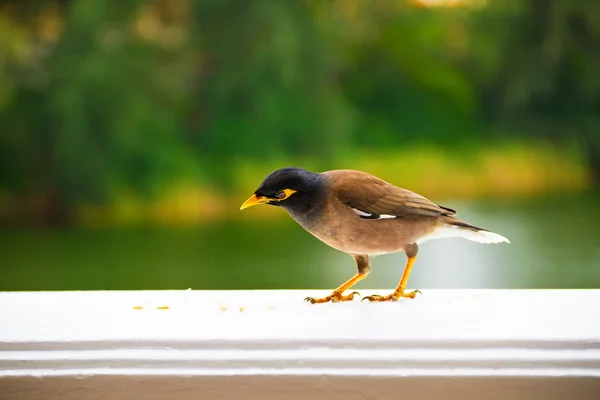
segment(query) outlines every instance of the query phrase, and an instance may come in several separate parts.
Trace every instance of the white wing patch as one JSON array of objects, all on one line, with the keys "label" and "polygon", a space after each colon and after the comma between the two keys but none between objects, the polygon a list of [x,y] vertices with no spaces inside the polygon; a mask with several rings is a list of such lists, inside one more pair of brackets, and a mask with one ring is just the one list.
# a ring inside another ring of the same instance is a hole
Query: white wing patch
[{"label": "white wing patch", "polygon": [[373,215],[371,213],[367,213],[362,211],[355,208],[352,208],[353,211],[360,216],[369,217]]},{"label": "white wing patch", "polygon": [[383,214],[379,215],[379,214],[368,213],[355,208],[351,209],[358,215],[363,218],[368,219],[390,219],[398,217],[394,215]]}]

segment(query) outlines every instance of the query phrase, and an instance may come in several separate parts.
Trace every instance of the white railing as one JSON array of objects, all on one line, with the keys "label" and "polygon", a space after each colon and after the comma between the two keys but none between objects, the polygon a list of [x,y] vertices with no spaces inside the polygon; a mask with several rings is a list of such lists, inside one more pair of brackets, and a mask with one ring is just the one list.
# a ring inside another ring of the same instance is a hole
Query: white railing
[{"label": "white railing", "polygon": [[[130,399],[145,398],[178,399],[280,399],[297,398],[320,399],[442,399],[537,398],[600,398],[600,290],[423,290],[423,296],[394,303],[355,302],[311,305],[303,302],[303,297],[323,295],[326,291],[156,291],[130,292],[0,292],[0,399]],[[362,295],[382,292],[367,290]]]}]

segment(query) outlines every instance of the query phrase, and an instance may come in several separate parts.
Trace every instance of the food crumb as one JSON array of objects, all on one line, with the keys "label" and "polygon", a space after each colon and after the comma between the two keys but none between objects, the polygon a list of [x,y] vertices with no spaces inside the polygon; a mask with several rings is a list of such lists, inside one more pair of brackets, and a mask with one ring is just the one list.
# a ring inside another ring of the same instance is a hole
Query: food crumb
[{"label": "food crumb", "polygon": [[165,310],[171,308],[168,306],[160,306],[156,308],[160,310]]},{"label": "food crumb", "polygon": [[218,309],[221,311],[227,311],[227,308],[224,306],[222,306]]},{"label": "food crumb", "polygon": [[244,312],[244,307],[240,307],[239,310],[240,312]]},{"label": "food crumb", "polygon": [[143,306],[134,306],[133,309],[135,310],[139,310],[143,309]]}]

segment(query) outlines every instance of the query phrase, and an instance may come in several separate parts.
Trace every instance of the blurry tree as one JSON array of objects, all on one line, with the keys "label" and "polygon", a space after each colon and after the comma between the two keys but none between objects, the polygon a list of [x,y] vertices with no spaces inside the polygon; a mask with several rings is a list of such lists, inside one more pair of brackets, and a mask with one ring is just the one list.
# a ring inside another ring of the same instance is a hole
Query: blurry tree
[{"label": "blurry tree", "polygon": [[[581,141],[588,154],[589,161],[598,183],[600,183],[600,8],[598,1],[590,0],[572,1],[566,0],[515,0],[507,2],[492,2],[474,16],[472,34],[474,47],[485,47],[486,57],[477,57],[476,62],[486,71],[479,76],[485,78],[478,82],[485,116],[490,123],[499,124],[525,134],[553,138],[557,140],[574,139]],[[482,52],[475,49],[472,56]]]},{"label": "blurry tree", "polygon": [[352,147],[393,147],[416,141],[450,144],[485,136],[492,128],[564,141],[584,140],[593,169],[600,173],[600,73],[600,9],[595,1],[521,0],[474,2],[480,7],[428,8],[415,1],[309,0],[84,0],[0,1],[0,194],[10,193],[24,209],[41,208],[41,213],[59,222],[66,220],[73,205],[108,202],[126,190],[146,197],[177,179],[209,179],[227,189],[232,168],[242,159],[302,155],[322,160]]},{"label": "blurry tree", "polygon": [[[339,86],[339,75],[343,66],[336,62],[338,52],[323,36],[318,25],[314,23],[311,9],[306,1],[284,1],[274,0],[252,1],[229,0],[215,1],[194,1],[195,38],[202,62],[202,75],[196,95],[195,124],[192,129],[201,149],[213,157],[234,159],[238,156],[261,158],[274,155],[309,154],[318,158],[327,158],[333,149],[344,146],[351,131],[352,117]],[[221,172],[226,170],[228,164],[221,163]]]},{"label": "blurry tree", "polygon": [[464,29],[467,13],[463,10],[446,9],[442,10],[418,7],[409,3],[389,2],[388,7],[380,8],[378,13],[369,13],[376,22],[366,40],[357,41],[353,49],[353,57],[345,73],[344,85],[347,95],[362,116],[360,134],[356,143],[373,146],[407,144],[427,141],[448,145],[460,140],[471,138],[482,130],[477,124],[476,89],[466,71],[462,69],[458,61],[467,39],[467,33]]},{"label": "blurry tree", "polygon": [[[105,202],[116,190],[126,188],[147,193],[176,174],[184,174],[193,160],[183,140],[187,105],[181,95],[187,91],[185,66],[180,57],[182,53],[142,40],[132,25],[140,2],[73,1],[75,2],[47,3],[48,7],[36,9],[38,19],[32,18],[34,26],[20,25],[21,13],[31,13],[31,7],[8,7],[13,24],[26,32],[22,40],[28,56],[23,60],[12,58],[12,97],[1,110],[3,160],[6,164],[1,177],[4,187],[31,195],[41,194],[49,212],[83,202]],[[50,19],[56,19],[61,31],[53,42],[35,34]]]}]

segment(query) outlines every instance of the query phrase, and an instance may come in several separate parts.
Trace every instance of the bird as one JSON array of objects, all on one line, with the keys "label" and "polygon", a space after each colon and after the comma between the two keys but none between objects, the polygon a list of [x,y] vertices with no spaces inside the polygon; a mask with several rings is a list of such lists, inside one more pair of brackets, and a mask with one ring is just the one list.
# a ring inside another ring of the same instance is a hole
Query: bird
[{"label": "bird", "polygon": [[252,195],[241,205],[240,210],[263,204],[282,208],[305,230],[330,247],[354,257],[357,270],[356,274],[324,297],[308,297],[303,300],[313,304],[318,303],[352,301],[358,292],[346,293],[351,287],[368,276],[371,270],[370,258],[380,255],[404,252],[407,258],[402,277],[393,293],[385,295],[375,294],[364,297],[361,301],[378,302],[398,301],[403,298],[414,298],[422,291],[418,290],[406,292],[407,284],[421,244],[433,239],[451,238],[458,237],[481,243],[511,243],[504,236],[459,220],[455,210],[439,205],[416,193],[397,186],[366,172],[349,169],[340,169],[321,172],[312,172],[302,168],[293,166],[278,169],[267,175]]}]

